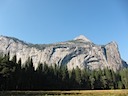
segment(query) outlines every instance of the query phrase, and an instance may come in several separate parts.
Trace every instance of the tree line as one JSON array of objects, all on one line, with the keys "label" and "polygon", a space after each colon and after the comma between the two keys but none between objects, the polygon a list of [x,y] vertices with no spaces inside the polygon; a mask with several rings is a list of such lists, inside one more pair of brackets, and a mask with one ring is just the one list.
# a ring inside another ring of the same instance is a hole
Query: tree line
[{"label": "tree line", "polygon": [[49,66],[46,64],[39,64],[37,69],[35,71],[32,60],[33,59],[29,58],[28,59],[24,65],[22,63],[20,58],[18,62],[17,63],[16,54],[10,61],[9,53],[8,55],[2,56],[0,56],[0,90],[72,90],[89,89],[87,90],[94,89],[98,90],[107,89],[127,89],[128,87],[128,69],[126,69],[126,68],[116,72],[112,71],[114,70],[106,69],[100,70],[95,70],[91,71],[86,69],[80,70],[77,66],[77,68],[72,70],[68,70],[66,66],[57,66],[55,63],[55,66]]}]

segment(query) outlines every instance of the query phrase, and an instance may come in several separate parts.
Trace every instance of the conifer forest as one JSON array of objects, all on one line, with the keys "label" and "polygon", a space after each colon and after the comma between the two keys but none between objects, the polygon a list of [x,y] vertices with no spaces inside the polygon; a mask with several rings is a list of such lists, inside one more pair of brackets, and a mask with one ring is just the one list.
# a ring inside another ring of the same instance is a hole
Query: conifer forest
[{"label": "conifer forest", "polygon": [[86,69],[80,70],[78,67],[72,70],[68,70],[66,66],[57,66],[55,63],[55,66],[46,66],[49,64],[39,64],[37,69],[34,69],[33,63],[31,58],[28,58],[28,59],[25,64],[22,64],[21,59],[17,62],[16,55],[10,60],[9,53],[8,55],[0,56],[0,89],[1,91],[6,90],[81,90],[79,89],[86,90],[86,89],[89,90],[97,89],[95,90],[110,89],[128,89],[128,69],[126,68],[120,70],[115,72],[115,71],[109,69],[105,69],[101,70],[102,69],[96,70],[88,70]]}]

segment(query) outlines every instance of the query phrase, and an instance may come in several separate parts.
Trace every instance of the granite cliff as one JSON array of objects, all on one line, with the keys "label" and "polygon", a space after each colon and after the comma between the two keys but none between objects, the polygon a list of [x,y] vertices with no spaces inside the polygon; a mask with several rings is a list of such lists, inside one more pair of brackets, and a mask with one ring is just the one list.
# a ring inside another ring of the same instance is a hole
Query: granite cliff
[{"label": "granite cliff", "polygon": [[125,62],[121,59],[120,54],[118,48],[118,46],[116,42],[111,42],[106,45],[97,45],[92,42],[88,39],[82,35],[80,35],[73,40],[52,44],[34,44],[26,43],[18,39],[10,37],[4,36],[0,36],[0,53],[7,54],[9,51],[10,55],[10,60],[15,54],[17,57],[17,61],[21,58],[23,64],[25,63],[29,56],[30,57],[34,60],[33,61],[34,67],[37,68],[38,64],[41,63],[45,63],[49,65],[49,66],[57,64],[58,66],[63,65],[61,66],[67,65],[68,69],[70,70],[77,67],[77,65],[80,69],[87,68],[91,70],[95,69],[99,69],[109,68],[115,70],[115,71],[123,68],[128,66],[127,65],[126,62]]}]

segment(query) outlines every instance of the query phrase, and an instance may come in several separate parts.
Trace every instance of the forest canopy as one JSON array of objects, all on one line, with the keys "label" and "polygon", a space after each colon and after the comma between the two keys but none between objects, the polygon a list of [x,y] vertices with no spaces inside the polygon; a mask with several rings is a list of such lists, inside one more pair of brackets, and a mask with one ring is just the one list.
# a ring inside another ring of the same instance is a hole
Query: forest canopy
[{"label": "forest canopy", "polygon": [[0,58],[0,90],[63,90],[88,89],[127,89],[128,87],[128,69],[126,69],[126,68],[116,72],[112,71],[114,70],[106,69],[100,70],[95,70],[91,71],[86,69],[80,70],[78,66],[77,68],[72,70],[68,70],[66,66],[57,66],[55,63],[55,66],[46,66],[49,64],[38,64],[38,67],[35,71],[33,64],[33,62],[31,58],[28,58],[28,59],[24,65],[24,67],[22,63],[20,58],[18,62],[16,62],[17,60],[16,54],[12,59],[13,60],[9,60],[9,54],[8,54],[4,56],[1,55]]}]

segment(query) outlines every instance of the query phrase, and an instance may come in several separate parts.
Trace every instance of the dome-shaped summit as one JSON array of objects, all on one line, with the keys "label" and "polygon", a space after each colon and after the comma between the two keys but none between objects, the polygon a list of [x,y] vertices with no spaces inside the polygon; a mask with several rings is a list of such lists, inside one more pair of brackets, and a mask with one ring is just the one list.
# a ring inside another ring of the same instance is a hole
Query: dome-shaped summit
[{"label": "dome-shaped summit", "polygon": [[92,42],[90,40],[83,35],[81,35],[73,39],[76,40],[81,40],[85,42]]}]

